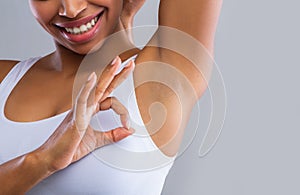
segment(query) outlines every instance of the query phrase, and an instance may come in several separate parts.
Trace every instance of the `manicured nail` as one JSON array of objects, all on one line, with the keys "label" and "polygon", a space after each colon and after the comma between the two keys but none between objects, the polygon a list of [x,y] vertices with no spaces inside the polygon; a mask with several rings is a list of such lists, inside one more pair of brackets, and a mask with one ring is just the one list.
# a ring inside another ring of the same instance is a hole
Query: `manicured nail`
[{"label": "manicured nail", "polygon": [[135,63],[134,60],[131,60],[130,63],[129,61],[125,67],[127,67],[131,66],[132,63],[134,68],[135,67]]},{"label": "manicured nail", "polygon": [[119,57],[117,55],[112,62],[111,65],[114,65],[117,61]]},{"label": "manicured nail", "polygon": [[135,129],[131,128],[127,130],[132,134],[135,133]]},{"label": "manicured nail", "polygon": [[130,123],[129,119],[126,123],[126,128],[129,129],[130,129]]},{"label": "manicured nail", "polygon": [[92,80],[96,74],[94,73],[96,72],[94,72],[90,74],[90,77],[89,75],[87,82],[88,80],[88,82]]}]

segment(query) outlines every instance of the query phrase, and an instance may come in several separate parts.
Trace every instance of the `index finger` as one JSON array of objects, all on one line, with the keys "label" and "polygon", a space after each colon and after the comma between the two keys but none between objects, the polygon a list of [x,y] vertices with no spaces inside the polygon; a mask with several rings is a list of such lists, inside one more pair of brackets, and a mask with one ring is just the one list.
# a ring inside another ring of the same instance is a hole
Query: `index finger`
[{"label": "index finger", "polygon": [[103,96],[103,95],[112,81],[121,63],[121,59],[117,56],[113,61],[112,64],[107,66],[103,71],[99,79],[95,89],[95,103],[99,102],[99,101]]},{"label": "index finger", "polygon": [[129,113],[125,106],[120,102],[119,101],[117,98],[113,97],[109,97],[100,103],[100,110],[106,110],[111,109],[115,112],[120,116],[121,122],[124,127],[128,129],[130,128],[129,115]]}]

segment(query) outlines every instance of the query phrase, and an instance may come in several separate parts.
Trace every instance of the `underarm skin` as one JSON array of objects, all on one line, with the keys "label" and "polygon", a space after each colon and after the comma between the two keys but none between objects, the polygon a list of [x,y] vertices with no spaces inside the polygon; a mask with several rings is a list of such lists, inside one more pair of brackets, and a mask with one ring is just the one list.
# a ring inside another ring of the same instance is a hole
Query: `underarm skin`
[{"label": "underarm skin", "polygon": [[[149,43],[141,53],[137,60],[137,66],[135,72],[136,92],[138,103],[144,122],[146,123],[147,129],[156,145],[168,156],[173,156],[177,153],[185,127],[188,121],[193,106],[206,90],[212,67],[213,61],[212,57],[213,53],[214,37],[222,2],[222,0],[161,0],[159,10],[159,27]],[[152,56],[148,53],[155,53]],[[164,118],[163,122],[160,120]]]}]

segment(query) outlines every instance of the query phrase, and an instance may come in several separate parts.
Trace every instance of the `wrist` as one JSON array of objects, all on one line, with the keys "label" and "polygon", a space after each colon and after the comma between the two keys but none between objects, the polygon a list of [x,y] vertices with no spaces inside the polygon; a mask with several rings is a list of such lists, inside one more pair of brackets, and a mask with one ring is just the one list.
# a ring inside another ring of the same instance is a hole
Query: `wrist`
[{"label": "wrist", "polygon": [[38,174],[43,175],[44,178],[49,176],[55,172],[56,170],[53,169],[51,165],[52,164],[50,158],[49,158],[40,151],[38,150],[36,150],[26,155],[25,159],[25,163],[27,164],[35,170]]}]

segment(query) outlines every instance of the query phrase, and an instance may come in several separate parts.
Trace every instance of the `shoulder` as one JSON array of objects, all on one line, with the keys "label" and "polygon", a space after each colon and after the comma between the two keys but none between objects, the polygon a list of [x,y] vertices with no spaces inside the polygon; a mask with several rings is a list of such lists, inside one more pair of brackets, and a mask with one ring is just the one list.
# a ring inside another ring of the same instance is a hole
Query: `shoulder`
[{"label": "shoulder", "polygon": [[0,84],[6,76],[10,71],[19,61],[11,60],[0,60]]}]

